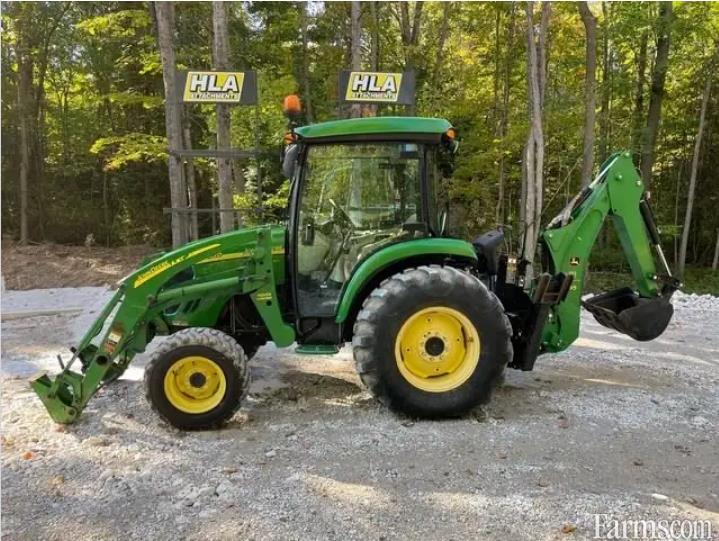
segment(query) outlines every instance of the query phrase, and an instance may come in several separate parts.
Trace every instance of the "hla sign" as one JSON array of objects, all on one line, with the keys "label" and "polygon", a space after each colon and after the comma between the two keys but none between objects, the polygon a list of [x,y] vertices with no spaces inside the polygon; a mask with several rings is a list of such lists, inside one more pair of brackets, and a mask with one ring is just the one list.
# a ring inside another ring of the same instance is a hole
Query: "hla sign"
[{"label": "hla sign", "polygon": [[403,77],[403,73],[356,72],[352,71],[349,74],[345,97],[346,101],[378,102],[393,103],[397,102],[399,97]]},{"label": "hla sign", "polygon": [[183,102],[239,103],[241,99],[245,73],[241,72],[223,72],[189,71],[186,75]]}]

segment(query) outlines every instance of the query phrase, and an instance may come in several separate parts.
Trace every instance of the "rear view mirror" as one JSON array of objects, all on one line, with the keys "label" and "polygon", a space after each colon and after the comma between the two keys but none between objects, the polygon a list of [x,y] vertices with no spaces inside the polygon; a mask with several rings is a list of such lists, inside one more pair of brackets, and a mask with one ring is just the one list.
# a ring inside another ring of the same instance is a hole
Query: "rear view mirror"
[{"label": "rear view mirror", "polygon": [[292,179],[294,175],[294,172],[299,152],[299,145],[293,144],[286,148],[283,160],[282,169],[283,173],[288,179]]}]

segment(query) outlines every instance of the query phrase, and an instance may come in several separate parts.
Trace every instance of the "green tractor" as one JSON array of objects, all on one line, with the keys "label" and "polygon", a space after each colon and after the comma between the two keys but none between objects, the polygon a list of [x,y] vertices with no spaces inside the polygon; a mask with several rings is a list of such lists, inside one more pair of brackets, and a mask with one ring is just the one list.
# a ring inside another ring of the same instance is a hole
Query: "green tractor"
[{"label": "green tractor", "polygon": [[[148,261],[120,282],[115,294],[73,352],[72,359],[53,380],[45,374],[30,383],[57,423],[73,423],[98,388],[117,378],[156,335],[170,335],[151,356],[145,375],[145,391],[152,406],[165,421],[181,429],[206,429],[220,426],[234,415],[249,388],[248,360],[269,340],[279,347],[295,346],[301,354],[331,354],[350,341],[358,373],[370,392],[388,407],[411,416],[432,418],[460,415],[487,400],[506,367],[531,371],[539,354],[562,351],[578,337],[581,304],[605,325],[643,341],[661,335],[673,314],[670,298],[679,285],[667,268],[644,190],[628,152],[613,154],[597,176],[541,233],[538,265],[530,271],[534,253],[524,258],[503,253],[503,231],[497,228],[470,242],[448,236],[444,178],[450,175],[457,144],[455,129],[444,119],[405,117],[376,117],[334,121],[292,128],[282,167],[291,181],[288,224],[242,229],[193,242]],[[590,251],[607,216],[614,224],[636,281],[636,289],[626,288],[582,301],[581,294]],[[657,275],[651,247],[656,247],[666,274]]]}]

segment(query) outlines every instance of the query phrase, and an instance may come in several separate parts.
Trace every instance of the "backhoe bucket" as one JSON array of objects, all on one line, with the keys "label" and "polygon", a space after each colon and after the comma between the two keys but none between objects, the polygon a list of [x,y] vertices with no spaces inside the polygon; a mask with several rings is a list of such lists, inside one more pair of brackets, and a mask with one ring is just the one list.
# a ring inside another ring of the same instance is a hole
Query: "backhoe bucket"
[{"label": "backhoe bucket", "polygon": [[582,302],[583,306],[592,313],[596,320],[602,325],[627,335],[639,341],[647,341],[655,339],[662,334],[668,325],[673,313],[673,308],[670,302],[671,293],[653,298],[640,297],[629,286],[595,296]]}]

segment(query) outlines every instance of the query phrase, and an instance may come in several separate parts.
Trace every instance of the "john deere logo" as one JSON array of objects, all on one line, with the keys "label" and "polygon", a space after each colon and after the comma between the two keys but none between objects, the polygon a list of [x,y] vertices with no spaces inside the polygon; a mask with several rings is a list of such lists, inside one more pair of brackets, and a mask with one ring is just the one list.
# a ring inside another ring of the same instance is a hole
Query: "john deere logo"
[{"label": "john deere logo", "polygon": [[241,98],[244,79],[244,72],[207,72],[189,71],[186,76],[183,101],[188,102],[216,102],[239,103]]},{"label": "john deere logo", "polygon": [[397,102],[402,81],[402,73],[350,72],[350,74],[345,97],[346,101],[381,102]]}]

